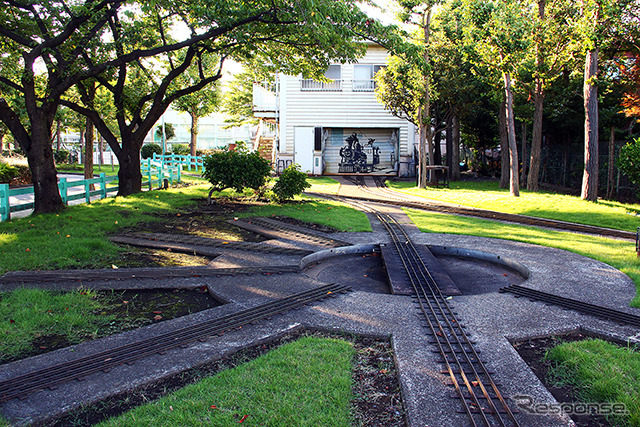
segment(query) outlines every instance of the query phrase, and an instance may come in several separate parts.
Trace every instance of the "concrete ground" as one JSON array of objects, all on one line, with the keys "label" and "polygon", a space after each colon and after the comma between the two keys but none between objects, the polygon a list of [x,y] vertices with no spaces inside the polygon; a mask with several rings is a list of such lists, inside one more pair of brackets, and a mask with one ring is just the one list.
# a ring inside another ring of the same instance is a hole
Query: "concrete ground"
[{"label": "concrete ground", "polygon": [[[217,257],[213,266],[220,268],[252,264],[269,265],[299,263],[307,267],[299,274],[222,277],[203,277],[118,281],[117,288],[186,287],[207,286],[211,294],[227,304],[187,316],[0,366],[0,381],[63,361],[71,360],[115,346],[187,326],[203,319],[214,319],[326,283],[335,282],[353,286],[354,292],[321,301],[295,311],[179,349],[120,366],[106,373],[92,374],[84,379],[35,393],[24,399],[0,403],[1,414],[17,425],[43,422],[115,394],[155,382],[189,368],[213,361],[246,347],[264,342],[301,328],[341,331],[390,338],[394,350],[408,423],[412,426],[468,426],[458,400],[450,398],[454,390],[448,385],[426,331],[417,314],[417,308],[409,296],[390,295],[379,256],[366,251],[323,257],[315,256],[310,264],[299,257],[262,254],[243,255],[239,250]],[[557,403],[513,348],[512,341],[581,329],[635,342],[640,340],[638,329],[496,292],[499,287],[521,282],[525,286],[636,314],[640,312],[628,306],[637,289],[629,278],[608,265],[565,251],[515,242],[475,237],[420,233],[399,208],[381,206],[404,223],[416,244],[480,251],[510,262],[516,269],[508,269],[483,261],[445,257],[441,260],[464,293],[450,301],[482,354],[505,396],[525,395],[540,403]],[[372,219],[373,233],[335,233],[332,237],[363,246],[387,242],[387,235],[376,221]],[[531,415],[521,410],[516,416],[522,426],[558,426],[573,425],[569,417]],[[92,281],[83,285],[97,288],[112,288],[115,283]],[[42,283],[37,286],[66,287],[63,283]]]}]

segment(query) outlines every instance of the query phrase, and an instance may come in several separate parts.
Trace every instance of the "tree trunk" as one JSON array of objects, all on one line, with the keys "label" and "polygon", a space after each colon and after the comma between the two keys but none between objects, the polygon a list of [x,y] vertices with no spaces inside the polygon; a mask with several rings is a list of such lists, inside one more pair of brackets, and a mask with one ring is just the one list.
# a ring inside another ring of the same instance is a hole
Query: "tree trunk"
[{"label": "tree trunk", "polygon": [[58,119],[56,121],[56,149],[57,151],[61,150],[61,144],[62,146],[61,137],[61,121],[62,120]]},{"label": "tree trunk", "polygon": [[[426,126],[421,124],[419,127],[418,157],[418,188],[427,188],[427,160],[426,145],[427,131]],[[421,107],[418,108],[421,110]]]},{"label": "tree trunk", "polygon": [[[534,98],[534,117],[532,133],[532,143],[529,166],[529,171],[527,181],[527,189],[530,191],[539,191],[540,169],[541,157],[542,135],[543,111],[545,91],[544,90],[545,83],[542,74],[545,68],[545,59],[546,53],[544,49],[544,31],[536,31],[535,35],[536,59],[536,64]],[[545,25],[545,12],[546,0],[538,0],[538,18],[540,25]]]},{"label": "tree trunk", "polygon": [[[420,116],[421,126],[425,127],[425,133],[428,152],[428,165],[434,165],[434,157],[433,134],[431,123],[430,106],[431,108],[430,97],[430,75],[428,71],[425,71],[424,77],[425,91],[423,100],[422,113]],[[429,46],[430,31],[431,9],[430,5],[424,16],[423,25],[424,47],[424,60],[426,70],[428,70],[430,65]],[[435,182],[435,175],[432,169],[429,174],[429,182]]]},{"label": "tree trunk", "polygon": [[513,96],[511,88],[511,80],[509,72],[503,73],[506,102],[507,135],[508,136],[510,155],[510,194],[514,197],[519,197],[519,190],[518,157],[515,130],[515,121],[513,111]]},{"label": "tree trunk", "polygon": [[606,198],[612,200],[615,186],[615,150],[615,127],[611,126],[609,143],[608,164],[608,170],[607,191]]},{"label": "tree trunk", "polygon": [[453,125],[453,117],[451,116],[447,123],[445,138],[446,144],[446,165],[449,169],[448,170],[448,177],[450,181],[452,178],[453,166],[452,168],[453,161],[452,163],[453,139],[452,131]]},{"label": "tree trunk", "polygon": [[142,175],[140,167],[140,147],[137,147],[130,142],[126,143],[123,139],[122,149],[117,154],[120,168],[118,173],[119,189],[117,195],[120,196],[126,196],[140,192],[141,190]]},{"label": "tree trunk", "polygon": [[585,63],[584,82],[585,133],[584,152],[584,170],[581,195],[582,200],[597,201],[598,191],[598,170],[599,166],[598,157],[598,103],[597,96],[598,50],[599,49],[595,48],[587,52]]},{"label": "tree trunk", "polygon": [[452,165],[451,180],[456,181],[460,180],[460,123],[457,115],[454,115],[452,121],[453,121],[452,128],[453,129],[452,133]]},{"label": "tree trunk", "polygon": [[196,156],[197,145],[198,127],[198,121],[199,117],[195,114],[194,113],[190,113],[191,117],[191,129],[190,148],[190,152],[191,156]]},{"label": "tree trunk", "polygon": [[501,152],[501,167],[500,188],[509,188],[509,146],[507,130],[506,105],[503,101],[500,106],[499,119],[499,133]]},{"label": "tree trunk", "polygon": [[435,133],[434,138],[434,165],[442,165],[442,158],[441,145],[442,133],[443,132],[439,131]]},{"label": "tree trunk", "polygon": [[[93,151],[94,129],[93,123],[90,118],[86,118],[85,146],[84,157],[84,179],[92,179],[94,174],[93,169]],[[92,185],[92,190],[96,188]]]},{"label": "tree trunk", "polygon": [[30,141],[21,141],[21,147],[26,153],[32,177],[34,192],[34,213],[45,213],[58,212],[64,208],[64,204],[60,195],[57,180],[57,174],[54,163],[53,152],[50,141],[52,121],[43,110],[38,109],[30,114],[31,132]]},{"label": "tree trunk", "polygon": [[98,132],[98,142],[99,158],[99,162],[100,166],[104,164],[104,149],[103,145],[104,143],[103,139],[102,134]]},{"label": "tree trunk", "polygon": [[527,127],[526,122],[523,121],[521,125],[522,131],[521,148],[522,167],[521,176],[521,182],[523,186],[526,181],[527,173],[527,161],[526,163],[527,155]]}]

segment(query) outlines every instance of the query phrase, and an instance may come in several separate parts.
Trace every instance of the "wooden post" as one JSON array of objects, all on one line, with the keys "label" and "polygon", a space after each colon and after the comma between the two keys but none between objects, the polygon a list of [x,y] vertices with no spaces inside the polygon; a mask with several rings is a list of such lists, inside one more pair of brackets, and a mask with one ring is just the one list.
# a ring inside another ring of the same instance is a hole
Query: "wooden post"
[{"label": "wooden post", "polygon": [[58,186],[60,191],[61,198],[64,204],[67,205],[68,201],[68,193],[67,178],[63,177],[59,180]]},{"label": "wooden post", "polygon": [[106,190],[107,185],[106,178],[106,174],[101,172],[99,177],[100,181],[101,197],[103,199],[107,197],[107,188]]},{"label": "wooden post", "polygon": [[9,191],[9,184],[0,184],[0,221],[6,221],[10,219]]},{"label": "wooden post", "polygon": [[90,185],[91,180],[87,179],[83,180],[85,195],[85,200],[88,204],[92,201],[90,200],[91,194],[91,183]]}]

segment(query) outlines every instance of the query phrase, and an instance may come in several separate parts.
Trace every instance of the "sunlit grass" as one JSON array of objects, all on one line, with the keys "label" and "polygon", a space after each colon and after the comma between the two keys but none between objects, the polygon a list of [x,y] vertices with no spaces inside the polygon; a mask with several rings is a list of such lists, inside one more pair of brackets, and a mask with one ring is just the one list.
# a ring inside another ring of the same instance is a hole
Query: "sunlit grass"
[{"label": "sunlit grass", "polygon": [[100,424],[100,426],[157,426],[160,419],[163,426],[209,425],[228,426],[240,424],[254,426],[351,426],[350,403],[352,398],[351,383],[351,364],[354,354],[353,345],[346,341],[326,338],[306,337],[282,346],[256,359],[193,384],[154,402],[133,409],[117,417]]},{"label": "sunlit grass", "polygon": [[306,222],[319,224],[329,226],[341,231],[350,231],[354,232],[367,231],[371,231],[371,227],[367,217],[363,212],[354,209],[341,203],[330,201],[321,201],[317,199],[303,198],[305,199],[298,199],[296,203],[272,204],[254,208],[249,212],[238,215],[243,217],[250,216],[285,216],[297,219]]},{"label": "sunlit grass", "polygon": [[[526,226],[507,224],[481,219],[442,214],[417,210],[407,209],[406,211],[412,220],[422,232],[457,234],[469,235],[517,241],[562,249],[583,255],[606,263],[620,270],[632,279],[640,293],[640,260],[636,255],[634,242],[544,229]],[[630,304],[635,307],[640,307],[640,294],[638,294]]]},{"label": "sunlit grass", "polygon": [[84,290],[69,292],[56,292],[25,288],[9,292],[0,292],[0,343],[0,363],[28,351],[32,350],[32,340],[46,336],[54,335],[63,336],[71,343],[78,342],[94,335],[99,326],[103,325],[110,321],[112,317],[93,314],[99,305],[95,298],[95,292]]},{"label": "sunlit grass", "polygon": [[623,425],[640,426],[640,353],[627,348],[621,348],[602,340],[585,340],[575,342],[563,343],[548,351],[546,358],[552,362],[550,372],[552,379],[560,385],[570,385],[577,393],[577,397],[580,402],[599,402],[624,403],[630,415],[608,418],[615,425]]},{"label": "sunlit grass", "polygon": [[0,223],[0,274],[14,270],[27,270],[73,268],[95,268],[110,267],[122,249],[108,240],[107,236],[124,227],[128,227],[144,222],[159,221],[158,214],[168,214],[179,212],[186,207],[194,204],[196,200],[203,200],[207,193],[207,186],[192,186],[159,191],[145,192],[125,197],[113,197],[86,204],[71,206],[60,213],[36,215]]},{"label": "sunlit grass", "polygon": [[418,189],[413,182],[399,182],[387,181],[387,185],[397,191],[430,199],[465,206],[531,216],[631,231],[635,232],[640,223],[640,216],[634,216],[640,212],[640,204],[627,204],[611,201],[588,202],[578,197],[547,192],[541,192],[535,193],[521,190],[520,197],[510,197],[508,189],[500,189],[498,181],[468,181],[450,182],[450,188],[434,188]]},{"label": "sunlit grass", "polygon": [[340,183],[332,178],[326,177],[311,177],[306,179],[312,186],[304,191],[315,192],[329,194],[337,194],[340,187]]}]

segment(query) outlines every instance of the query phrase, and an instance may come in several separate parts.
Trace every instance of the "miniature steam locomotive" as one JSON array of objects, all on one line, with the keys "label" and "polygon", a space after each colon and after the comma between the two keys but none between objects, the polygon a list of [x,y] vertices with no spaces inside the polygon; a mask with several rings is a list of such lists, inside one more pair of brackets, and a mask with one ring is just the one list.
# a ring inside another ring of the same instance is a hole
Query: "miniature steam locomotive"
[{"label": "miniature steam locomotive", "polygon": [[[345,139],[346,145],[340,149],[341,162],[339,164],[339,173],[368,173],[373,172],[375,168],[380,162],[379,148],[373,146],[374,139],[370,137],[367,143],[368,148],[363,148],[358,139],[356,133],[354,133]],[[370,152],[372,158],[370,163],[367,162],[368,158],[368,155],[366,151]]]}]

